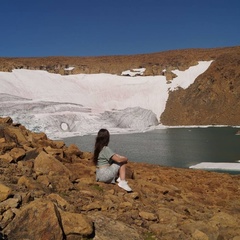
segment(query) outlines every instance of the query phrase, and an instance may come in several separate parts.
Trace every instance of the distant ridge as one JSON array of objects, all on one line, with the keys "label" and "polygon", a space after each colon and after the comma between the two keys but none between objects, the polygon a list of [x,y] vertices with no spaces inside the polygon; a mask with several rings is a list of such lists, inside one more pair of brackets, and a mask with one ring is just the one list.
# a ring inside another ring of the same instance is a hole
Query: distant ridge
[{"label": "distant ridge", "polygon": [[41,57],[33,57],[23,58],[19,57],[15,58],[0,58],[0,71],[11,71],[16,68],[48,70],[47,71],[60,74],[69,74],[64,71],[64,69],[74,65],[74,69],[71,74],[85,73],[89,74],[94,73],[106,73],[119,74],[123,71],[134,68],[138,68],[142,67],[146,68],[145,75],[157,75],[161,74],[163,69],[177,69],[182,70],[194,65],[199,61],[204,60],[216,60],[220,55],[233,54],[240,51],[240,46],[235,47],[216,48],[206,49],[191,49],[171,50],[160,52],[146,54],[106,56],[86,57],[55,56]]}]

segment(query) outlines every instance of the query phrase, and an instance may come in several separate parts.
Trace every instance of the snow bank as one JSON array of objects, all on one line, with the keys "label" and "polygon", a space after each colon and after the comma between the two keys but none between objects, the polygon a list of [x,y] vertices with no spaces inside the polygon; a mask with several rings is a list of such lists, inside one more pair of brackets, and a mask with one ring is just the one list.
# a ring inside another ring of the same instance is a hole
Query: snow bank
[{"label": "snow bank", "polygon": [[[0,72],[0,112],[1,116],[8,116],[12,117],[14,121],[22,123],[31,130],[47,132],[50,137],[59,137],[89,134],[96,132],[99,128],[104,127],[111,129],[115,132],[136,132],[145,131],[154,127],[159,124],[160,115],[164,111],[169,92],[175,90],[179,87],[186,88],[195,81],[198,76],[208,69],[212,61],[201,61],[198,65],[191,67],[184,71],[173,71],[178,76],[172,80],[170,84],[167,83],[165,76],[136,76],[132,78],[103,73],[99,74],[84,74],[61,76],[63,75],[49,73],[41,70],[33,70],[15,69],[12,73]],[[133,69],[133,72],[140,74],[143,73],[144,69]]]}]

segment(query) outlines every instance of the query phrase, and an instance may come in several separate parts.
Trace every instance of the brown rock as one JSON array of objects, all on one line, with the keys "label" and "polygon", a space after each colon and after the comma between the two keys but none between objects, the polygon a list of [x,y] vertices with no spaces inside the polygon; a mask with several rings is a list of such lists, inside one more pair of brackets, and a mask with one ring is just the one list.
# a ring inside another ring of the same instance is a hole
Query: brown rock
[{"label": "brown rock", "polygon": [[192,239],[195,240],[209,240],[209,238],[206,234],[201,231],[197,230],[196,229],[192,235]]},{"label": "brown rock", "polygon": [[5,152],[9,151],[15,147],[16,147],[16,143],[12,142],[8,143],[10,142],[8,142],[0,144],[0,153],[1,155],[7,153]]},{"label": "brown rock", "polygon": [[34,162],[34,171],[35,171],[37,175],[44,174],[48,174],[51,172],[53,172],[59,175],[64,175],[70,177],[71,173],[65,166],[51,155],[48,154],[43,151],[37,156],[37,157]]},{"label": "brown rock", "polygon": [[50,194],[46,197],[56,204],[59,209],[60,207],[60,209],[65,211],[72,212],[74,211],[74,206],[73,206],[70,204],[63,198],[57,194],[53,193]]},{"label": "brown rock", "polygon": [[53,148],[49,146],[45,147],[44,150],[47,151],[45,152],[54,156],[61,156],[59,157],[63,158],[63,150],[61,149]]},{"label": "brown rock", "polygon": [[52,142],[54,143],[54,144],[57,149],[61,149],[65,146],[65,142],[64,141],[56,140]]},{"label": "brown rock", "polygon": [[4,131],[6,140],[9,141],[13,140],[15,143],[19,144],[23,144],[27,142],[27,140],[22,130],[20,129],[22,128],[10,126],[6,128],[5,129]]},{"label": "brown rock", "polygon": [[56,215],[57,211],[56,207],[51,201],[41,200],[36,200],[25,206],[21,210],[15,217],[11,223],[4,229],[4,233],[9,236],[7,237],[12,240],[27,239],[41,240],[52,239],[63,239],[63,234],[59,220],[58,216]]},{"label": "brown rock", "polygon": [[64,232],[68,239],[69,234],[70,235],[76,235],[80,237],[78,238],[91,235],[93,232],[93,225],[91,221],[85,216],[81,214],[77,213],[73,213],[67,212],[60,210],[61,219]]},{"label": "brown rock", "polygon": [[13,122],[13,120],[9,117],[5,117],[7,118],[0,118],[0,124],[5,124],[3,123],[12,124]]},{"label": "brown rock", "polygon": [[141,211],[140,213],[139,211],[139,216],[144,219],[147,220],[152,221],[156,221],[157,220],[157,216],[154,214],[149,212]]},{"label": "brown rock", "polygon": [[4,229],[13,219],[15,215],[13,211],[11,210],[13,209],[9,209],[7,210],[3,213],[2,218],[0,222],[0,225],[1,229]]},{"label": "brown rock", "polygon": [[83,206],[82,210],[87,211],[96,210],[94,209],[98,210],[101,210],[101,204],[97,201],[98,202],[93,202],[87,205]]},{"label": "brown rock", "polygon": [[17,208],[20,202],[20,200],[16,198],[10,198],[6,199],[7,200],[1,202],[0,205],[1,212],[3,212],[11,208]]},{"label": "brown rock", "polygon": [[47,140],[47,136],[46,134],[41,132],[41,133],[32,132],[29,136],[28,138],[30,142],[34,142],[35,143],[41,140]]},{"label": "brown rock", "polygon": [[[236,216],[228,214],[223,212],[220,212],[216,214],[209,220],[209,223],[213,226],[217,226],[223,228],[231,227],[236,228],[238,226],[240,226],[240,219]],[[238,234],[240,234],[240,230],[239,228]]]},{"label": "brown rock", "polygon": [[70,181],[69,176],[57,174],[53,172],[50,172],[48,176],[47,175],[50,184],[49,185],[48,187],[52,189],[54,191],[64,192],[70,190],[74,189],[73,183]]},{"label": "brown rock", "polygon": [[72,161],[77,161],[79,157],[80,159],[82,156],[82,150],[81,152],[75,144],[70,144],[64,151],[65,156]]},{"label": "brown rock", "polygon": [[10,195],[12,191],[11,188],[10,188],[5,185],[0,183],[0,202],[1,202],[7,199]]},{"label": "brown rock", "polygon": [[20,186],[24,186],[30,190],[35,190],[42,189],[38,182],[32,179],[27,177],[28,176],[21,176],[18,180],[18,185]]},{"label": "brown rock", "polygon": [[9,155],[10,153],[10,155],[14,160],[16,162],[23,159],[25,155],[26,154],[24,149],[20,148],[14,148],[10,151]]},{"label": "brown rock", "polygon": [[110,240],[114,239],[123,240],[129,239],[134,240],[143,240],[144,238],[133,226],[129,226],[123,222],[119,221],[103,216],[92,214],[90,217],[93,219],[95,228],[95,238],[98,239]]},{"label": "brown rock", "polygon": [[31,160],[27,161],[18,161],[17,166],[17,168],[19,169],[19,173],[20,171],[22,175],[31,176],[33,171],[33,163],[34,165],[33,161],[29,161]]},{"label": "brown rock", "polygon": [[31,148],[27,147],[27,149],[25,144],[24,147],[24,148],[26,152],[24,157],[23,159],[24,161],[31,160],[35,159],[38,155],[39,153],[38,149],[34,148]]},{"label": "brown rock", "polygon": [[9,155],[11,154],[8,153],[4,153],[6,154],[0,155],[0,160],[6,161],[6,162],[10,163],[14,161],[13,157]]}]

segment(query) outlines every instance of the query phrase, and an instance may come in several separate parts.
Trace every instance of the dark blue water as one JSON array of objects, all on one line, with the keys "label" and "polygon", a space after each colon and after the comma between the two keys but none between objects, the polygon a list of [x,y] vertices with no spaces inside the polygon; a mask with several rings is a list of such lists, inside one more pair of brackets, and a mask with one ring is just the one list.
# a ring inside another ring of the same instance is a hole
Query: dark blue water
[{"label": "dark blue water", "polygon": [[[142,162],[161,165],[187,168],[192,165],[202,162],[235,162],[240,160],[240,135],[236,135],[236,132],[240,129],[229,127],[210,127],[208,128],[174,128],[154,130],[150,132],[129,134],[111,135],[109,145],[115,152],[128,157],[130,161],[138,162]],[[93,148],[96,136],[83,136],[81,137],[75,137],[64,139],[66,144],[74,143],[83,151],[93,151]]]}]

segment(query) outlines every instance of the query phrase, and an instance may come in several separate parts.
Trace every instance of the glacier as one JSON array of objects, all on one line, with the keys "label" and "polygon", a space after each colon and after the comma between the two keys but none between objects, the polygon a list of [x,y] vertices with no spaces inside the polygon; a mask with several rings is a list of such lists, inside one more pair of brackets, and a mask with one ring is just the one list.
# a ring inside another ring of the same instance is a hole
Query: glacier
[{"label": "glacier", "polygon": [[186,88],[193,83],[197,77],[208,69],[212,61],[200,61],[196,66],[192,66],[183,72],[178,70],[172,71],[178,76],[171,81],[167,81],[165,76],[142,76],[143,69],[136,69],[132,72],[138,70],[140,74],[132,75],[127,74],[129,70],[124,71],[121,76],[112,74],[101,73],[97,74],[87,74],[63,75],[55,74],[42,70],[15,69],[11,72],[0,72],[0,116],[10,116],[14,122],[20,123],[30,130],[38,132],[45,132],[51,138],[56,139],[90,134],[94,134],[101,128],[108,128],[111,133],[144,132],[160,126],[164,127],[159,121],[161,115],[164,110],[168,97],[170,91],[175,91],[179,88]]}]

